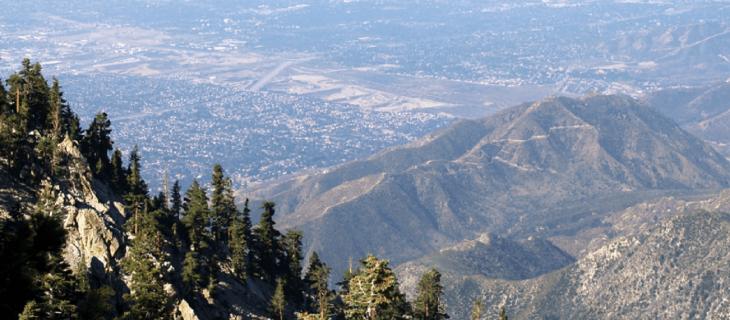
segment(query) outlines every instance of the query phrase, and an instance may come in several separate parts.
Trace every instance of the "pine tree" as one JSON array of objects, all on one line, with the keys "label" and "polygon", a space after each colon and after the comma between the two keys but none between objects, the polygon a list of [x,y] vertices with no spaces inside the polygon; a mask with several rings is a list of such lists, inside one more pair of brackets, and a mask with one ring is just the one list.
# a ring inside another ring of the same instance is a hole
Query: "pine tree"
[{"label": "pine tree", "polygon": [[8,98],[8,94],[5,88],[2,83],[2,79],[0,79],[0,116],[5,115],[9,115],[13,113],[13,111],[9,103]]},{"label": "pine tree", "polygon": [[303,298],[302,293],[304,290],[304,284],[301,277],[302,273],[302,262],[303,258],[302,251],[302,232],[295,230],[288,230],[282,240],[282,245],[284,256],[278,260],[282,262],[280,274],[284,275],[287,285],[286,291],[287,295],[294,304],[299,305],[303,304]]},{"label": "pine tree", "polygon": [[249,274],[250,264],[249,256],[250,236],[250,220],[248,226],[241,216],[235,215],[229,229],[229,249],[231,265],[234,273],[241,281],[245,282]]},{"label": "pine tree", "polygon": [[477,298],[473,303],[471,310],[470,319],[473,320],[481,320],[482,318],[483,307],[483,303],[481,298]]},{"label": "pine tree", "polygon": [[148,188],[146,183],[141,176],[141,159],[139,155],[137,146],[135,146],[130,154],[126,180],[127,182],[127,193],[124,197],[128,208],[132,215],[132,233],[137,234],[139,227],[139,222],[137,217],[145,208],[148,196]]},{"label": "pine tree", "polygon": [[440,283],[441,275],[436,269],[432,269],[423,274],[417,285],[417,290],[418,294],[414,304],[414,311],[416,318],[426,320],[448,319],[448,315],[444,311],[444,307],[441,302],[441,297],[443,289]]},{"label": "pine tree", "polygon": [[182,221],[186,228],[192,251],[201,251],[206,250],[209,246],[209,240],[205,229],[206,223],[206,219],[209,215],[208,201],[205,190],[199,184],[195,179],[190,187],[186,192],[185,197],[185,205],[184,203],[185,214]]},{"label": "pine tree", "polygon": [[333,306],[332,302],[334,298],[334,294],[329,288],[329,280],[330,268],[325,265],[319,258],[317,253],[313,252],[309,260],[309,265],[304,280],[308,287],[307,292],[309,297],[308,300],[308,310],[317,314],[317,319],[322,320],[329,319],[333,312]]},{"label": "pine tree", "polygon": [[32,64],[29,59],[25,58],[22,63],[22,69],[9,77],[8,82],[10,85],[10,92],[15,94],[15,98],[14,105],[16,112],[20,118],[26,133],[36,130],[42,133],[46,131],[50,109],[49,98],[49,87],[41,72],[42,69],[39,63]]},{"label": "pine tree", "polygon": [[52,86],[50,92],[50,111],[49,122],[48,126],[51,130],[51,136],[58,140],[62,139],[64,134],[63,129],[64,129],[63,122],[63,105],[65,104],[60,87],[58,80],[54,77],[52,82]]},{"label": "pine tree", "polygon": [[279,320],[283,320],[286,307],[285,284],[285,280],[277,277],[276,282],[275,291],[272,297],[270,305],[271,310],[273,315],[279,319]]},{"label": "pine tree", "polygon": [[112,155],[110,163],[111,168],[110,171],[110,183],[113,190],[114,190],[119,194],[123,195],[128,192],[127,187],[127,172],[123,166],[122,153],[120,149],[115,149]]},{"label": "pine tree", "polygon": [[345,314],[348,319],[404,319],[408,317],[409,310],[405,297],[399,290],[398,283],[395,275],[389,267],[387,260],[380,260],[370,254],[362,262],[361,268],[349,281],[349,290],[347,294],[342,297],[345,303]]},{"label": "pine tree", "polygon": [[182,276],[183,282],[187,291],[191,292],[201,288],[204,284],[202,273],[200,269],[199,256],[197,252],[192,251],[188,251],[185,255],[183,265]]},{"label": "pine tree", "polygon": [[124,295],[129,308],[123,315],[123,319],[166,319],[171,317],[172,307],[172,302],[171,298],[164,289],[164,274],[162,268],[166,260],[163,249],[162,241],[163,237],[159,229],[158,212],[144,212],[139,217],[139,229],[132,241],[128,255],[122,263],[123,270],[130,278],[130,293]]},{"label": "pine tree", "polygon": [[182,200],[180,192],[180,185],[178,180],[176,180],[173,185],[171,193],[171,200],[170,213],[174,216],[176,220],[180,220],[180,215],[182,208]]},{"label": "pine tree", "polygon": [[84,135],[81,145],[81,150],[88,162],[95,176],[105,181],[109,181],[111,177],[111,166],[108,154],[113,148],[113,143],[111,139],[111,123],[106,113],[102,112],[97,114]]},{"label": "pine tree", "polygon": [[41,307],[39,303],[34,300],[30,300],[24,307],[22,313],[18,317],[19,320],[42,320],[46,318]]},{"label": "pine tree", "polygon": [[274,227],[275,223],[273,219],[275,212],[275,204],[272,202],[265,202],[262,207],[264,210],[258,224],[253,230],[256,241],[255,251],[256,261],[256,269],[260,278],[271,281],[276,277],[278,269],[277,266],[277,258],[279,250],[280,233]]},{"label": "pine tree", "polygon": [[213,169],[212,180],[211,207],[211,211],[212,215],[211,220],[212,228],[216,243],[220,243],[219,248],[224,249],[226,246],[228,232],[227,228],[230,224],[231,220],[236,213],[235,200],[233,193],[231,179],[225,176],[222,168],[219,164],[215,164]]}]

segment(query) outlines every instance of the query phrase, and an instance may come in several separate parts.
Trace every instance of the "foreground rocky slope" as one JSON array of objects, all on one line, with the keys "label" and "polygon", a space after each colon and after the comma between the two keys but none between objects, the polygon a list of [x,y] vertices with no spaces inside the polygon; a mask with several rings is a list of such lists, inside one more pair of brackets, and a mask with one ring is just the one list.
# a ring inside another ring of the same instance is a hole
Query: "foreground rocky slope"
[{"label": "foreground rocky slope", "polygon": [[[615,239],[587,255],[571,267],[538,278],[520,282],[513,282],[479,278],[463,279],[456,289],[463,296],[472,293],[474,297],[483,296],[487,305],[506,305],[508,309],[513,310],[513,319],[583,319],[587,318],[666,319],[723,319],[730,316],[730,307],[725,300],[729,294],[730,271],[728,267],[730,259],[728,232],[730,232],[730,215],[718,213],[697,213],[671,218],[640,233]],[[469,306],[452,304],[451,308],[458,316]]]},{"label": "foreground rocky slope", "polygon": [[365,160],[352,162],[322,173],[298,177],[255,191],[256,195],[276,201],[283,216],[280,221],[284,225],[304,229],[308,249],[325,252],[325,260],[333,262],[336,271],[342,271],[349,256],[358,257],[370,252],[392,259],[397,263],[412,259],[485,232],[498,233],[520,238],[530,236],[551,237],[574,233],[601,224],[601,215],[676,190],[710,189],[726,187],[730,184],[730,163],[711,147],[690,135],[673,122],[649,108],[623,96],[596,96],[583,99],[553,98],[542,102],[515,107],[481,121],[463,121],[417,142],[385,151]]},{"label": "foreground rocky slope", "polygon": [[[485,305],[495,308],[506,306],[512,319],[697,319],[724,319],[730,315],[730,307],[726,300],[729,294],[730,266],[730,215],[721,212],[730,212],[730,190],[715,195],[685,198],[667,197],[644,203],[610,214],[604,218],[604,226],[576,235],[575,239],[587,240],[587,232],[592,235],[593,241],[578,260],[564,268],[531,279],[511,281],[497,275],[445,273],[445,300],[453,317],[459,319],[467,318],[471,303],[478,298],[484,299]],[[399,268],[399,276],[408,279],[416,277],[423,271],[416,268],[408,268],[414,263],[407,263]],[[489,259],[483,259],[483,265],[490,265]]]}]

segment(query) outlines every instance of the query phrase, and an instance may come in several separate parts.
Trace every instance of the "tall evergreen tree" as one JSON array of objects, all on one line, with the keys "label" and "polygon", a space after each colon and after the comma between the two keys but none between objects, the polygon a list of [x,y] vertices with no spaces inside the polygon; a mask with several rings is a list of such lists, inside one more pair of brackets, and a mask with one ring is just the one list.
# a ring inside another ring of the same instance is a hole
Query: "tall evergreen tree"
[{"label": "tall evergreen tree", "polygon": [[30,132],[34,130],[45,132],[47,128],[47,120],[50,112],[49,95],[49,88],[47,83],[41,72],[41,65],[38,63],[33,64],[27,58],[22,61],[22,69],[18,72],[10,76],[9,81],[11,95],[15,95],[14,104],[15,109],[23,124],[24,132]]},{"label": "tall evergreen tree", "polygon": [[183,269],[181,274],[186,291],[191,292],[200,288],[205,285],[204,277],[202,276],[203,272],[200,268],[201,268],[198,253],[194,251],[188,251],[185,255],[183,263]]},{"label": "tall evergreen tree", "polygon": [[417,297],[414,304],[414,314],[416,318],[426,320],[434,320],[447,319],[448,315],[444,311],[444,307],[441,302],[441,297],[443,289],[440,283],[441,275],[436,269],[432,269],[423,274],[417,285]]},{"label": "tall evergreen tree", "polygon": [[3,84],[2,83],[2,79],[0,79],[0,115],[7,115],[11,114],[15,110],[12,110],[11,106],[9,103],[8,98],[8,94]]},{"label": "tall evergreen tree", "polygon": [[228,228],[237,212],[235,204],[235,198],[233,194],[232,185],[230,178],[226,177],[221,166],[217,164],[213,167],[212,180],[211,207],[209,220],[211,232],[215,246],[215,253],[220,256],[225,256],[228,248]]},{"label": "tall evergreen tree", "polygon": [[260,278],[270,281],[273,281],[277,275],[277,257],[280,250],[279,242],[280,238],[280,233],[274,227],[275,223],[273,219],[275,212],[275,204],[272,202],[265,202],[262,206],[263,212],[258,224],[253,230],[256,243],[255,249],[256,265],[256,269]]},{"label": "tall evergreen tree", "polygon": [[345,304],[345,316],[350,319],[368,319],[372,320],[379,319],[404,319],[408,317],[409,311],[409,307],[404,295],[399,290],[399,286],[395,275],[388,265],[390,263],[386,260],[380,260],[370,254],[369,256],[362,260],[362,264],[360,269],[349,281],[349,291],[343,297]]},{"label": "tall evergreen tree", "polygon": [[287,295],[292,302],[298,306],[302,304],[304,299],[303,293],[305,289],[304,283],[302,279],[302,262],[303,258],[302,249],[302,232],[295,230],[288,230],[282,240],[282,247],[284,255],[280,260],[283,263],[280,267],[280,271],[287,283],[286,289]]},{"label": "tall evergreen tree", "polygon": [[124,295],[129,308],[123,315],[123,319],[166,319],[171,318],[172,308],[172,299],[164,289],[164,275],[162,268],[167,258],[164,253],[163,246],[163,235],[161,235],[158,217],[161,213],[157,212],[143,212],[139,217],[139,229],[131,243],[128,255],[124,260],[122,266],[124,271],[130,278],[130,293]]},{"label": "tall evergreen tree", "polygon": [[317,314],[316,319],[323,320],[329,319],[333,314],[333,304],[334,294],[329,288],[329,280],[330,268],[325,265],[319,258],[317,253],[313,252],[309,260],[309,266],[304,278],[308,288],[307,290],[308,296],[307,310]]},{"label": "tall evergreen tree", "polygon": [[170,210],[171,214],[175,217],[176,220],[180,220],[180,215],[182,208],[182,200],[180,191],[180,185],[178,180],[176,180],[173,185],[170,196],[171,200]]},{"label": "tall evergreen tree", "polygon": [[270,305],[271,310],[273,315],[279,320],[284,320],[284,314],[286,310],[285,282],[282,278],[276,278],[276,284],[275,289]]},{"label": "tall evergreen tree", "polygon": [[184,205],[185,213],[182,221],[186,228],[190,242],[191,250],[196,251],[202,251],[209,249],[209,240],[205,229],[206,223],[206,219],[209,215],[208,201],[205,189],[201,187],[197,180],[194,180],[190,187],[186,192]]},{"label": "tall evergreen tree", "polygon": [[102,112],[97,114],[86,131],[81,144],[81,150],[88,162],[95,176],[108,182],[111,177],[111,166],[108,153],[112,150],[113,144],[111,137],[111,123],[106,113]]},{"label": "tall evergreen tree", "polygon": [[112,189],[116,191],[119,194],[123,195],[127,193],[127,173],[123,165],[122,154],[121,150],[115,149],[112,155],[110,163],[111,168],[110,173],[111,173],[110,182]]},{"label": "tall evergreen tree", "polygon": [[135,235],[139,229],[139,222],[137,217],[145,208],[148,196],[148,188],[146,183],[141,176],[141,159],[139,155],[137,146],[135,146],[130,154],[126,180],[127,182],[127,193],[124,197],[128,208],[132,214],[132,231]]},{"label": "tall evergreen tree", "polygon": [[[229,249],[231,264],[234,274],[242,281],[246,281],[250,271],[250,262],[251,229],[250,220],[244,219],[243,214],[241,215],[235,215],[229,229]],[[247,199],[244,209],[245,213],[248,209],[248,200]]]}]

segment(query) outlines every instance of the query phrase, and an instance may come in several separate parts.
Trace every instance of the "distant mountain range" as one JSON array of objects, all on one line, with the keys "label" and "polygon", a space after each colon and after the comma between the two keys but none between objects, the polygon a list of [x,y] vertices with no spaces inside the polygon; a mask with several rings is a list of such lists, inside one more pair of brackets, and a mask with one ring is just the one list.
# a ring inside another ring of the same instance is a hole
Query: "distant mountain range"
[{"label": "distant mountain range", "polygon": [[730,82],[724,82],[715,85],[703,87],[693,87],[671,88],[659,91],[648,96],[647,100],[649,104],[678,122],[681,126],[693,134],[707,141],[726,156],[730,158]]},{"label": "distant mountain range", "polygon": [[[486,232],[514,238],[541,237],[558,237],[572,234],[601,225],[602,215],[663,194],[689,193],[704,189],[718,189],[730,186],[730,163],[709,145],[689,134],[674,122],[645,105],[625,96],[595,96],[582,99],[555,98],[511,108],[482,120],[460,122],[411,144],[386,150],[364,160],[351,162],[318,174],[298,176],[254,191],[250,194],[276,201],[279,211],[279,223],[286,227],[300,228],[306,233],[305,244],[309,251],[324,252],[323,259],[333,265],[336,271],[341,273],[350,257],[357,258],[372,253],[391,259],[395,264],[415,259]],[[572,253],[587,249],[579,244],[570,249]]]}]

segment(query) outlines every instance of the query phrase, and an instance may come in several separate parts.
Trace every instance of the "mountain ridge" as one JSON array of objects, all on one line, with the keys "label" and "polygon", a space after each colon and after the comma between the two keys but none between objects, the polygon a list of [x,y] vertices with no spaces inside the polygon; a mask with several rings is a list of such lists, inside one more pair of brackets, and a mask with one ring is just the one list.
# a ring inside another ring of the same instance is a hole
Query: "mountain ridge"
[{"label": "mountain ridge", "polygon": [[[631,198],[630,193],[661,193],[665,190],[719,189],[730,185],[730,163],[713,149],[649,107],[626,96],[595,96],[579,99],[557,97],[514,107],[482,120],[465,120],[406,146],[388,149],[364,160],[351,162],[314,175],[295,178],[266,189],[254,190],[253,195],[274,200],[280,213],[279,224],[300,229],[312,237],[305,239],[306,247],[311,250],[341,253],[326,257],[329,261],[348,261],[346,254],[364,255],[372,252],[392,259],[397,263],[431,252],[483,232],[513,232],[546,229],[571,212],[536,217],[531,213],[561,207],[570,202],[579,203],[590,200],[600,204],[602,198]],[[646,198],[639,197],[627,202],[626,206]],[[335,269],[343,270],[344,264],[335,264]]]}]

